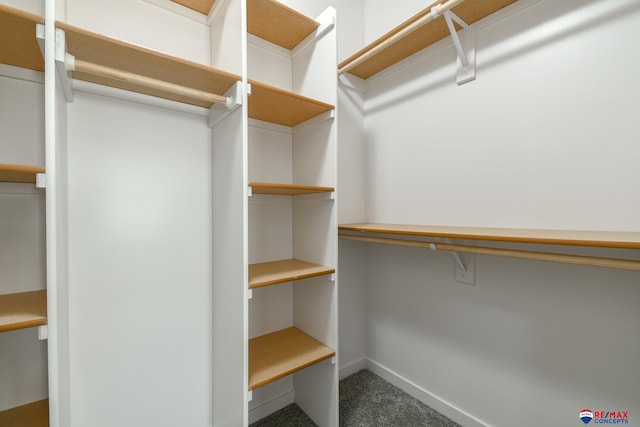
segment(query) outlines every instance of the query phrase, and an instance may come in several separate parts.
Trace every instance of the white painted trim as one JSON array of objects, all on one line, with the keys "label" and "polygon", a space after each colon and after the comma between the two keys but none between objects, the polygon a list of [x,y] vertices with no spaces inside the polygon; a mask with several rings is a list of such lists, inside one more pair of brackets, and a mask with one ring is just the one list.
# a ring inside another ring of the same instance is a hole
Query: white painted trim
[{"label": "white painted trim", "polygon": [[316,127],[328,121],[334,120],[336,115],[335,108],[305,121],[297,125],[292,128],[294,134],[304,131],[311,128]]},{"label": "white painted trim", "polygon": [[209,26],[213,26],[215,22],[221,15],[221,13],[225,8],[229,0],[216,0],[206,19],[206,21]]},{"label": "white painted trim", "polygon": [[0,64],[0,77],[6,77],[35,83],[44,84],[44,73],[37,71],[5,64]]},{"label": "white painted trim", "polygon": [[122,100],[164,109],[204,117],[208,117],[209,113],[209,109],[166,99],[111,87],[78,80],[73,80],[73,87],[76,92],[83,92]]},{"label": "white painted trim", "polygon": [[293,389],[289,391],[276,396],[273,398],[249,410],[249,424],[253,423],[295,402],[295,394]]},{"label": "white painted trim", "polygon": [[368,88],[368,84],[367,80],[361,78],[356,76],[349,73],[344,73],[338,76],[338,83],[339,87],[350,90],[355,91],[361,94],[365,94]]},{"label": "white painted trim", "polygon": [[362,370],[368,368],[368,362],[366,358],[361,358],[346,364],[339,369],[339,379],[341,380]]},{"label": "white painted trim", "polygon": [[430,407],[454,421],[466,427],[491,427],[490,425],[472,416],[456,406],[424,388],[403,377],[395,372],[370,359],[367,359],[367,367],[370,371],[414,397]]},{"label": "white painted trim", "polygon": [[207,16],[187,7],[181,5],[170,0],[142,0],[149,4],[160,8],[176,14],[187,18],[204,25],[208,25]]},{"label": "white painted trim", "polygon": [[285,48],[261,38],[256,36],[252,34],[247,34],[247,42],[252,45],[274,54],[281,56],[289,60],[293,59],[292,58],[292,52]]},{"label": "white painted trim", "polygon": [[314,20],[320,24],[320,25],[313,33],[308,36],[292,49],[291,53],[291,57],[294,58],[309,47],[313,45],[331,31],[335,29],[336,16],[337,14],[335,8],[331,7],[328,7]]},{"label": "white painted trim", "polygon": [[286,126],[273,123],[250,118],[248,123],[249,127],[257,128],[271,131],[290,135],[293,134],[293,128]]}]

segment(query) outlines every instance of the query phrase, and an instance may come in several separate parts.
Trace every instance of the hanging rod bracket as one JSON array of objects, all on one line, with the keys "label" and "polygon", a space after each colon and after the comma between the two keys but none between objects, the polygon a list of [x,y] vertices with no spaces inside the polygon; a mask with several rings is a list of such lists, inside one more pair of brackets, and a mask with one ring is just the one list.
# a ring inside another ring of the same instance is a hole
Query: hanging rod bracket
[{"label": "hanging rod bracket", "polygon": [[226,104],[219,104],[215,103],[209,108],[208,125],[211,129],[216,126],[241,106],[243,102],[243,96],[242,81],[236,81],[227,91],[224,95],[227,99]]},{"label": "hanging rod bracket", "polygon": [[[458,251],[450,249],[444,249],[449,251],[453,257],[455,269],[455,277],[457,282],[475,285],[475,254],[466,254],[464,261]],[[432,250],[443,250],[438,247],[438,243],[430,243],[428,247]],[[451,245],[450,239],[443,239],[444,243]]]},{"label": "hanging rod bracket", "polygon": [[[55,64],[65,98],[67,102],[73,102],[73,95],[72,80],[68,73],[67,62],[67,56],[69,56],[66,51],[66,40],[64,31],[56,28],[55,31]],[[44,57],[45,33],[45,26],[42,24],[36,24],[36,36]]]},{"label": "hanging rod bracket", "polygon": [[[453,42],[457,52],[457,70],[456,83],[460,85],[476,79],[476,43],[475,32],[469,29],[468,24],[448,9],[442,14],[444,17],[452,37]],[[459,34],[455,29],[454,22],[463,27]],[[439,14],[437,6],[434,6],[431,11],[432,15],[435,13]]]}]

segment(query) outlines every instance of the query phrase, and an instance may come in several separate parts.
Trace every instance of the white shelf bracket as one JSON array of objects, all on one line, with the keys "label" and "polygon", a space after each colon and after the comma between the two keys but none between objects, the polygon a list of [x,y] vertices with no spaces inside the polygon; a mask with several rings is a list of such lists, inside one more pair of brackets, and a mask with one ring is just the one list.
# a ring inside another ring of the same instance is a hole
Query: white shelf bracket
[{"label": "white shelf bracket", "polygon": [[47,340],[48,338],[48,325],[43,325],[38,327],[38,338],[40,341]]},{"label": "white shelf bracket", "polygon": [[251,300],[253,297],[253,289],[249,289],[247,295],[248,300]]},{"label": "white shelf bracket", "polygon": [[333,356],[332,358],[331,356],[330,363],[333,365],[337,364],[336,363],[336,356]]},{"label": "white shelf bracket", "polygon": [[243,98],[242,83],[241,81],[237,81],[224,95],[227,99],[226,105],[214,103],[209,109],[208,126],[211,128],[215,127],[242,105]]},{"label": "white shelf bracket", "polygon": [[[73,70],[74,57],[66,52],[66,40],[64,31],[60,29],[55,29],[55,62],[58,75],[60,79],[62,89],[67,102],[73,102],[73,96],[72,79],[68,72]],[[45,28],[44,24],[36,24],[36,37],[40,46],[41,51],[44,52]]]},{"label": "white shelf bracket", "polygon": [[248,392],[248,401],[251,402],[253,398],[253,392],[254,391],[250,390]]},{"label": "white shelf bracket", "polygon": [[336,273],[331,273],[329,279],[331,282],[335,282],[336,280]]},{"label": "white shelf bracket", "polygon": [[[456,83],[460,85],[476,79],[476,51],[475,47],[476,43],[475,36],[475,32],[470,30],[468,25],[454,13],[449,10],[443,13],[447,25],[457,52],[457,72]],[[454,25],[454,21],[464,29],[459,34],[456,30]],[[439,14],[435,6],[432,10],[432,14]]]},{"label": "white shelf bracket", "polygon": [[46,189],[46,174],[44,173],[37,173],[36,176],[36,188]]},{"label": "white shelf bracket", "polygon": [[[475,254],[467,254],[464,260],[458,252],[454,251],[450,251],[451,254],[454,261],[455,271],[455,278],[457,282],[475,285]],[[429,246],[431,250],[438,250],[437,243],[431,243]],[[450,239],[444,239],[444,243],[451,244]]]}]

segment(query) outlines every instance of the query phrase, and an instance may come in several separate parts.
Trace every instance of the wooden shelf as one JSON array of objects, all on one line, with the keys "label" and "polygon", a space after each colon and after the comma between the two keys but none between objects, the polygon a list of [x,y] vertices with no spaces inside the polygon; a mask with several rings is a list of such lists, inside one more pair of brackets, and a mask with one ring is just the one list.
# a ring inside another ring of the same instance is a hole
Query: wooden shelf
[{"label": "wooden shelf", "polygon": [[13,408],[4,411],[0,411],[0,426],[5,427],[49,427],[49,402],[47,398],[39,401]]},{"label": "wooden shelf", "polygon": [[46,314],[46,309],[47,303],[45,290],[35,291],[11,294],[0,295],[0,332],[6,332],[26,328],[45,325],[47,321]]},{"label": "wooden shelf", "polygon": [[252,92],[248,102],[248,114],[250,118],[292,127],[321,114],[334,109],[333,105],[328,104],[305,97],[251,80]]},{"label": "wooden shelf", "polygon": [[321,193],[329,193],[334,191],[334,187],[325,187],[311,186],[288,184],[265,183],[259,182],[249,182],[249,187],[251,187],[253,194],[287,195],[297,195]]},{"label": "wooden shelf", "polygon": [[471,240],[545,244],[580,246],[631,249],[640,249],[640,232],[577,231],[571,230],[514,229],[506,228],[455,227],[399,224],[356,223],[339,225],[339,231],[360,232],[414,236]]},{"label": "wooden shelf", "polygon": [[36,174],[40,173],[44,173],[45,169],[41,166],[8,164],[0,164],[0,182],[36,183]]},{"label": "wooden shelf", "polygon": [[0,5],[0,63],[40,71],[44,71],[44,60],[38,45],[36,37],[36,23],[44,24],[44,19],[40,16],[2,5]]},{"label": "wooden shelf", "polygon": [[336,269],[295,259],[285,260],[253,264],[249,265],[249,288],[257,288],[267,286],[329,274],[334,273]]},{"label": "wooden shelf", "polygon": [[[91,32],[64,23],[56,22],[57,27],[65,31],[68,52],[81,60],[167,82],[219,95],[223,95],[235,82],[241,80],[239,76],[197,63],[175,57]],[[74,79],[81,80],[176,101],[203,107],[210,107],[212,103],[185,96],[176,95],[157,89],[150,89],[144,86],[113,78],[75,71],[71,73]]]},{"label": "wooden shelf", "polygon": [[[350,73],[361,78],[366,79],[388,67],[402,60],[450,35],[449,31],[444,18],[440,17],[420,27],[374,55],[370,58],[348,71]],[[469,25],[486,17],[512,3],[517,0],[489,0],[477,1],[467,0],[451,10]],[[421,18],[430,14],[432,6],[446,2],[444,0],[434,1],[431,5],[339,64],[338,68],[342,68],[354,60],[362,56],[397,33]]]},{"label": "wooden shelf", "polygon": [[249,340],[249,390],[255,389],[334,356],[336,352],[293,326],[279,331]]},{"label": "wooden shelf", "polygon": [[268,41],[290,50],[295,47],[310,34],[316,30],[319,26],[317,22],[278,2],[273,0],[247,0],[247,24],[249,33]]}]

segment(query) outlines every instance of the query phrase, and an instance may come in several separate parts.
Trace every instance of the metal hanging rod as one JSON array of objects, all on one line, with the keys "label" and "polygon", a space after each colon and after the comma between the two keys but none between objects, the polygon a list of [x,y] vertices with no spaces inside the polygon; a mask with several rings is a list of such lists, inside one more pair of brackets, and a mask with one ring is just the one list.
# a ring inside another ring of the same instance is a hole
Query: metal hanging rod
[{"label": "metal hanging rod", "polygon": [[431,13],[422,17],[390,37],[353,60],[339,69],[338,74],[340,75],[349,71],[396,42],[429,22],[435,20],[445,12],[450,10],[463,2],[465,0],[450,0],[441,4],[433,6],[431,9]]},{"label": "metal hanging rod", "polygon": [[232,106],[233,102],[232,98],[210,93],[203,91],[160,80],[101,65],[77,59],[68,54],[65,62],[68,71],[77,71],[116,79],[158,90],[211,103],[224,104],[228,107]]},{"label": "metal hanging rod", "polygon": [[519,250],[504,249],[443,243],[435,243],[420,241],[409,240],[378,237],[369,237],[340,234],[338,238],[349,240],[407,246],[424,248],[435,250],[455,251],[459,252],[534,260],[601,267],[629,270],[640,271],[640,261],[632,260],[560,254]]}]

